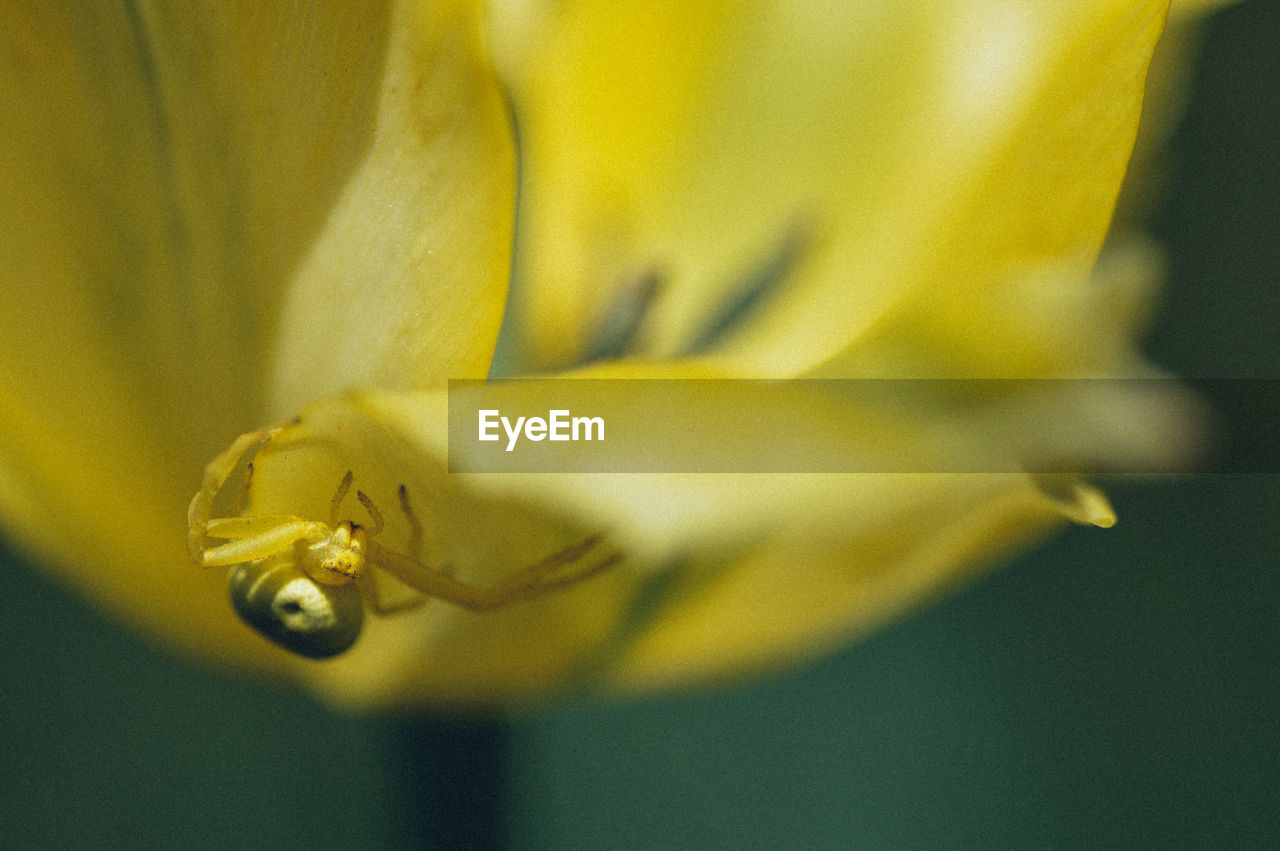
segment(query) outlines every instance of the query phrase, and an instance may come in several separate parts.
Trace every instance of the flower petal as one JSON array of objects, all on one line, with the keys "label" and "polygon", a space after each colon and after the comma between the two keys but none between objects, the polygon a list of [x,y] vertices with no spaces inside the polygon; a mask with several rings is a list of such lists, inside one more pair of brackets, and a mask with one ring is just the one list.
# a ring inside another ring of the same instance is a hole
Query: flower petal
[{"label": "flower petal", "polygon": [[[1049,278],[1081,287],[1101,243],[1135,132],[1146,65],[1167,4],[1116,0],[1050,5],[1022,0],[971,3],[741,4],[500,4],[497,52],[514,90],[525,158],[518,300],[535,365],[572,363],[585,353],[567,341],[586,340],[641,281],[659,280],[638,351],[657,356],[688,350],[736,302],[755,300],[716,341],[721,360],[750,376],[791,375],[821,365],[888,321],[967,340],[973,333],[1008,333],[1007,318]],[[1061,352],[1024,352],[1028,339],[1015,333],[958,370],[1010,366],[1007,375],[1052,364]],[[1006,292],[1023,273],[1035,279],[1021,290]]]},{"label": "flower petal", "polygon": [[475,2],[456,0],[444,3],[399,2],[394,14],[368,150],[344,186],[309,253],[292,275],[282,310],[271,386],[272,416],[287,416],[315,397],[359,386],[406,388],[441,382],[450,377],[481,377],[487,372],[505,305],[514,219],[515,159],[507,107],[483,55]]},{"label": "flower petal", "polygon": [[[653,473],[449,473],[450,464],[466,468],[470,447],[448,431],[449,407],[475,407],[463,391],[366,392],[318,402],[272,437],[255,458],[249,513],[327,520],[331,497],[348,469],[386,524],[376,537],[382,546],[415,560],[416,570],[441,572],[477,587],[491,587],[572,542],[604,533],[599,552],[567,567],[573,574],[617,553],[622,561],[584,581],[493,612],[474,613],[439,599],[416,610],[367,619],[366,633],[349,653],[310,673],[313,686],[336,700],[359,706],[389,702],[495,703],[544,695],[588,677],[622,689],[646,689],[771,667],[864,632],[1068,519],[1106,527],[1115,520],[1102,495],[1072,477],[1006,472],[1040,460],[1161,465],[1177,452],[1176,395],[1072,382],[970,398],[958,406],[904,394],[896,405],[874,403],[890,387],[865,387],[867,398],[844,395],[841,381],[782,384],[709,379],[705,367],[621,363],[576,374],[601,380],[513,381],[485,387],[484,405],[556,407],[569,389],[594,413],[603,413],[614,440],[627,416],[644,424],[638,438],[612,451],[649,459]],[[804,454],[834,448],[864,454],[876,474],[733,474],[684,472],[692,460],[718,451],[705,434],[714,432],[743,461],[786,441]],[[682,375],[694,392],[633,398],[634,379]],[[353,499],[340,516],[378,526]],[[422,545],[413,544],[411,511],[423,528]],[[431,589],[410,578],[395,594]],[[411,508],[397,505],[402,485]]]},{"label": "flower petal", "polygon": [[[476,9],[472,3],[297,6],[290,4],[94,4],[73,9],[48,4],[0,12],[1,188],[6,226],[0,238],[0,273],[4,283],[0,343],[0,509],[8,533],[35,555],[115,611],[206,655],[262,666],[275,665],[226,610],[221,571],[197,572],[182,553],[183,508],[206,460],[235,435],[319,392],[370,379],[396,386],[485,371],[505,290],[513,182],[511,139],[500,94],[479,53]],[[344,357],[318,361],[299,377],[297,357],[323,343]],[[335,273],[331,264],[343,250],[363,264],[360,281]],[[380,301],[375,282],[393,294]]]},{"label": "flower petal", "polygon": [[658,610],[646,619],[607,676],[611,686],[624,691],[649,690],[753,674],[784,664],[799,662],[865,634],[992,566],[995,560],[1044,536],[1060,523],[1055,511],[1018,476],[951,476],[898,482],[903,495],[914,491],[914,498],[897,500],[876,514],[876,527],[809,539],[765,540],[729,564],[694,564],[663,594]]}]

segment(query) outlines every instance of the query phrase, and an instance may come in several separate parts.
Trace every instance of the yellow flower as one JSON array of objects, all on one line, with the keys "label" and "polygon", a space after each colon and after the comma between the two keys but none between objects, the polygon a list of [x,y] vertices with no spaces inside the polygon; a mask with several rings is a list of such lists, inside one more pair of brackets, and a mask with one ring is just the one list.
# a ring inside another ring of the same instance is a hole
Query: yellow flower
[{"label": "yellow flower", "polygon": [[[1095,270],[1136,130],[1147,64],[1166,15],[1161,1],[812,4],[496,2],[488,9],[457,1],[321,6],[223,4],[30,10],[6,13],[3,133],[5,332],[0,338],[0,509],[9,533],[43,563],[114,612],[182,651],[248,669],[283,674],[345,704],[492,703],[552,693],[571,684],[632,691],[740,673],[805,656],[872,627],[1067,518],[1106,526],[1114,520],[1102,494],[1077,479],[1007,472],[1010,459],[1161,463],[1177,453],[1177,400],[1055,392],[1033,398],[984,387],[951,404],[932,397],[904,407],[794,386],[781,406],[772,388],[720,383],[692,403],[707,422],[738,434],[736,452],[786,425],[796,445],[871,445],[910,472],[869,476],[684,474],[679,461],[710,447],[656,427],[641,444],[656,471],[642,475],[449,475],[446,379],[522,374],[633,378],[1061,378],[1151,375],[1131,345],[1146,299],[1147,254],[1124,248]],[[295,542],[316,543],[353,574],[386,614],[367,614],[355,646],[322,663],[285,653],[241,625],[226,599],[226,570],[193,568],[184,550],[187,505],[191,503],[191,554],[210,563],[301,561]],[[921,474],[940,453],[1003,473]],[[529,598],[480,613],[447,602],[501,602]],[[526,568],[566,552],[539,580]]]}]

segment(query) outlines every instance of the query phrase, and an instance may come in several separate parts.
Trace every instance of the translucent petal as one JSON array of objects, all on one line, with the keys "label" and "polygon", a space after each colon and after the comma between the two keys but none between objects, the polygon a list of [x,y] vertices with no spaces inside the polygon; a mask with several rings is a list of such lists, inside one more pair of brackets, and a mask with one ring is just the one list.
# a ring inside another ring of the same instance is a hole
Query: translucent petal
[{"label": "translucent petal", "polygon": [[939,596],[997,562],[1000,557],[1045,535],[1058,524],[1056,513],[1014,476],[925,477],[899,483],[903,496],[877,513],[875,528],[856,527],[845,532],[834,526],[807,540],[766,540],[729,563],[689,563],[685,574],[670,584],[609,673],[609,684],[622,690],[644,690],[754,674],[765,668],[797,662],[869,632],[923,602]]},{"label": "translucent petal", "polygon": [[487,373],[505,302],[514,219],[514,156],[507,108],[484,59],[474,2],[455,0],[445,3],[401,2],[393,18],[368,149],[343,187],[311,249],[289,279],[279,329],[270,386],[273,416],[287,416],[311,399],[360,385],[405,388]]},{"label": "translucent petal", "polygon": [[[513,86],[525,158],[518,296],[534,364],[574,362],[610,310],[640,281],[659,280],[637,352],[665,355],[697,345],[730,304],[753,302],[711,346],[724,362],[750,375],[787,375],[818,367],[874,334],[940,333],[940,362],[960,348],[957,374],[1000,366],[1034,373],[1062,359],[1058,337],[1030,346],[1048,314],[1083,285],[1106,229],[1136,128],[1146,65],[1163,20],[1165,3],[1112,0],[1066,4],[1005,0],[967,3],[865,3],[652,4],[502,3],[496,51]],[[880,365],[849,362],[838,373]],[[1010,328],[1030,308],[1032,324]]]},{"label": "translucent petal", "polygon": [[[234,436],[317,394],[365,381],[397,386],[485,372],[506,288],[513,185],[512,144],[500,95],[479,52],[476,14],[472,4],[170,4],[35,5],[0,12],[0,137],[0,190],[6,226],[0,238],[0,271],[6,296],[0,309],[0,507],[8,534],[110,608],[211,655],[271,664],[219,601],[225,575],[194,570],[182,552],[183,508],[205,462]],[[295,359],[322,346],[341,355],[300,366]]]}]

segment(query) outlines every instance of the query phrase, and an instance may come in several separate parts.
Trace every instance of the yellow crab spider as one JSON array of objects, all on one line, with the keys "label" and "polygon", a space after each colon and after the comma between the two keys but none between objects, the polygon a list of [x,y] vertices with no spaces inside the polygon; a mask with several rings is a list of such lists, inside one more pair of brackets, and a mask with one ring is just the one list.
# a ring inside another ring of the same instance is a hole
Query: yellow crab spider
[{"label": "yellow crab spider", "polygon": [[[281,647],[309,658],[322,659],[341,654],[355,642],[361,630],[365,601],[378,614],[388,614],[408,607],[382,605],[369,566],[382,568],[421,593],[477,611],[491,610],[577,583],[615,564],[622,557],[618,552],[569,577],[554,577],[556,571],[581,561],[600,541],[601,535],[592,535],[516,572],[491,587],[472,586],[417,560],[423,530],[403,484],[398,488],[400,506],[410,525],[410,556],[383,547],[374,540],[385,524],[372,499],[360,490],[355,495],[373,521],[369,527],[337,518],[355,477],[347,470],[331,500],[328,523],[289,515],[211,517],[214,499],[247,453],[274,438],[280,427],[244,435],[206,467],[201,488],[190,504],[188,550],[196,566],[237,566],[230,576],[229,593],[235,612],[252,628]],[[253,464],[249,462],[233,510],[239,515],[252,480]],[[226,543],[207,546],[209,537]]]}]

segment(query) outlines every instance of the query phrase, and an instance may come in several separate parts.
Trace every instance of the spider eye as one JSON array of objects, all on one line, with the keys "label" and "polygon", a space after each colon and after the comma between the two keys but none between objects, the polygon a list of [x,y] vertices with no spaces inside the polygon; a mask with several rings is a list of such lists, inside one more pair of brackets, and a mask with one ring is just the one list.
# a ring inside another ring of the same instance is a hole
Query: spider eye
[{"label": "spider eye", "polygon": [[363,601],[355,583],[335,586],[320,585],[290,563],[268,562],[245,563],[231,573],[229,595],[234,608],[244,622],[266,638],[292,652],[314,659],[324,659],[342,653],[354,643],[360,631],[363,618]]}]

